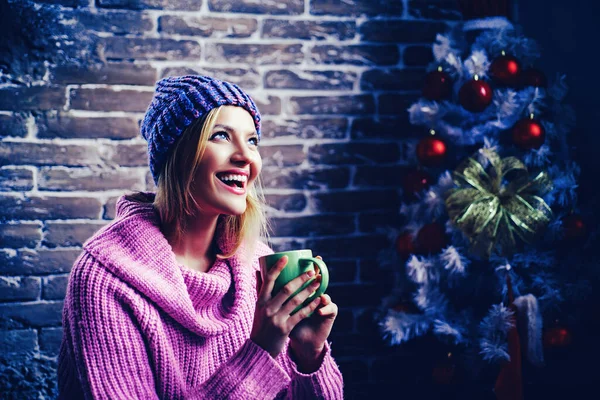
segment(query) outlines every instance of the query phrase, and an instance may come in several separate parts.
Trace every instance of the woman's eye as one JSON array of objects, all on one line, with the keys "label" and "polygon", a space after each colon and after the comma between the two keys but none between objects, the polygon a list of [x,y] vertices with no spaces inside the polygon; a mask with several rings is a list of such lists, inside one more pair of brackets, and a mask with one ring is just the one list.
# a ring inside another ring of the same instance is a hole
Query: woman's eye
[{"label": "woman's eye", "polygon": [[213,140],[218,139],[222,139],[227,140],[228,138],[228,134],[225,132],[221,131],[213,134],[210,139]]},{"label": "woman's eye", "polygon": [[256,136],[257,137],[253,137],[249,138],[249,142],[254,146],[258,146],[259,142],[259,138]]}]

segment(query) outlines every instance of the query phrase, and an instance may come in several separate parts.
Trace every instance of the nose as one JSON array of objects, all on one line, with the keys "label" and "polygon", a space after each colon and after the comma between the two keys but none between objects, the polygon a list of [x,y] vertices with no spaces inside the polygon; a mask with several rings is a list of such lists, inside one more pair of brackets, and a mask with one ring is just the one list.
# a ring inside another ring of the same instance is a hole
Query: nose
[{"label": "nose", "polygon": [[252,161],[252,155],[250,150],[246,144],[242,143],[238,143],[234,145],[234,150],[231,156],[231,160],[235,165],[242,166],[249,165]]}]

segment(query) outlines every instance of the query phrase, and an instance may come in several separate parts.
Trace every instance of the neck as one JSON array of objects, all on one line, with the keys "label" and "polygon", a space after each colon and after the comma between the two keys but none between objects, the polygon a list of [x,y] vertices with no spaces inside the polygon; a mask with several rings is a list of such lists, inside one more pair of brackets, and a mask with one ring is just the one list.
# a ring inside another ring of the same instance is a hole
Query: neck
[{"label": "neck", "polygon": [[216,255],[216,251],[214,247],[214,241],[218,218],[218,216],[204,216],[200,215],[195,217],[187,222],[185,233],[177,240],[172,237],[168,239],[178,262],[190,269],[203,272],[207,272],[215,261]]}]

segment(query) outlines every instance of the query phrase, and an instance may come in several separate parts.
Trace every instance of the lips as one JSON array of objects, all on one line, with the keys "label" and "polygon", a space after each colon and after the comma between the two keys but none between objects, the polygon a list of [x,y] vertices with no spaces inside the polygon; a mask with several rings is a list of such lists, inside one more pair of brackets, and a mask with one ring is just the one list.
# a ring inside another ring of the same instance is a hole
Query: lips
[{"label": "lips", "polygon": [[246,188],[248,180],[248,172],[241,170],[230,170],[217,173],[216,175],[220,183],[224,186],[230,191],[236,194],[243,194],[246,192]]}]

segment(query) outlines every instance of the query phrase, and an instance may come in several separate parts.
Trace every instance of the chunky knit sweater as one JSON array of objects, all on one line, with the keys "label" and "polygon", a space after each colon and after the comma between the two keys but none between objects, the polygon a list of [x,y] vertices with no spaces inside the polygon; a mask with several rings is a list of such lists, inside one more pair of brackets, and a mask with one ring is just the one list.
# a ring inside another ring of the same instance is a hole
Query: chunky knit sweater
[{"label": "chunky knit sweater", "polygon": [[339,369],[331,356],[328,342],[322,364],[316,372],[309,374],[299,372],[287,348],[275,359],[249,339],[257,297],[256,286],[257,257],[272,252],[266,245],[258,244],[250,261],[244,262],[240,252],[230,259],[216,261],[207,273],[187,269],[178,264],[172,249],[159,228],[158,217],[150,202],[131,201],[123,197],[118,202],[116,219],[88,240],[70,275],[63,315],[64,334],[59,357],[58,375],[60,399],[92,398],[115,399],[264,399],[280,398],[303,399],[341,399],[343,383]]}]

